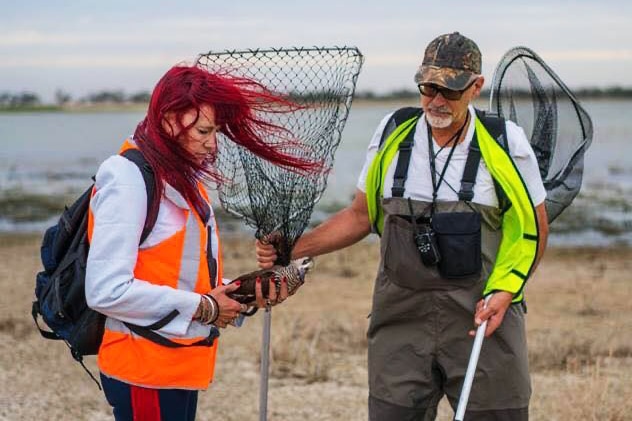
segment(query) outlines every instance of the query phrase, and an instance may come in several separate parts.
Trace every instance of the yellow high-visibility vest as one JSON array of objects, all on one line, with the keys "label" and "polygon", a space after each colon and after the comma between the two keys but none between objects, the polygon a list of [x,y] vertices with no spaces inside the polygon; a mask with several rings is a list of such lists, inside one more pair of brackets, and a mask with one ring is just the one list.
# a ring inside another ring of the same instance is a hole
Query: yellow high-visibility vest
[{"label": "yellow high-visibility vest", "polygon": [[[536,259],[539,239],[536,211],[526,186],[509,153],[492,137],[479,118],[475,115],[475,129],[482,157],[491,175],[503,190],[511,205],[503,215],[501,229],[503,234],[493,269],[487,281],[483,294],[487,295],[492,292],[499,290],[511,292],[514,296],[513,302],[522,301],[524,284],[530,275]],[[374,231],[381,235],[385,218],[381,207],[386,173],[398,151],[399,145],[416,126],[418,115],[403,122],[388,136],[369,167],[366,182],[366,193],[369,218]]]}]

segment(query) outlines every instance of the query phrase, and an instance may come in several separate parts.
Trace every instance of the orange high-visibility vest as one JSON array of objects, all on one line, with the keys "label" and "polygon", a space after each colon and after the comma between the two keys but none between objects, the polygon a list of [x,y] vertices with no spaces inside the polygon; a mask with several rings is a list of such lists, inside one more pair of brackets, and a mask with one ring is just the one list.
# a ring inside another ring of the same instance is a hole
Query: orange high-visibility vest
[{"label": "orange high-visibility vest", "polygon": [[[198,346],[179,348],[171,348],[160,345],[131,332],[121,321],[108,317],[106,321],[104,335],[98,355],[98,364],[100,371],[109,376],[131,384],[148,387],[161,388],[205,389],[212,380],[213,376],[217,346],[217,338],[212,347]],[[186,223],[181,229],[159,243],[146,248],[140,247],[134,271],[134,277],[150,283],[205,294],[209,293],[212,288],[208,264],[207,255],[213,255],[217,260],[216,286],[222,279],[222,265],[219,235],[212,213],[206,226],[195,210],[181,209],[186,215]],[[166,336],[172,341],[187,344],[196,342],[208,336],[209,328],[194,321],[195,328],[188,329],[190,336]],[[92,238],[94,218],[90,209],[88,224],[88,239]],[[131,148],[137,148],[134,144],[126,140],[119,153]],[[207,241],[210,231],[207,226],[213,226],[216,234],[211,242]],[[200,184],[199,189],[203,197],[209,202],[205,189]]]}]

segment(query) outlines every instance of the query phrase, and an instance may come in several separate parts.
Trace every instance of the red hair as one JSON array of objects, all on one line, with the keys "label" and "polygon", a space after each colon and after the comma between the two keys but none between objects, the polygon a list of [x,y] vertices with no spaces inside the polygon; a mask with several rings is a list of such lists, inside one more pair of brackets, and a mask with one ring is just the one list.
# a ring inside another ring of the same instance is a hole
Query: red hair
[{"label": "red hair", "polygon": [[[263,120],[257,116],[257,111],[280,113],[298,110],[300,106],[279,95],[273,93],[255,81],[241,77],[215,74],[197,66],[174,66],[160,79],[153,91],[145,119],[138,124],[134,136],[136,143],[155,173],[157,198],[161,195],[165,182],[173,186],[196,209],[203,209],[203,199],[199,196],[197,184],[204,178],[221,184],[223,177],[214,166],[199,162],[184,146],[174,133],[184,133],[194,125],[196,121],[186,126],[182,124],[183,115],[194,109],[199,115],[201,107],[208,105],[214,109],[215,121],[220,131],[229,139],[269,162],[295,172],[316,173],[322,170],[322,164],[282,152],[290,145],[299,145],[284,128]],[[168,130],[169,124],[165,118],[168,113],[174,116],[177,130]],[[158,212],[159,200],[151,204],[148,214],[153,216]],[[266,141],[265,138],[273,138],[275,142]]]}]

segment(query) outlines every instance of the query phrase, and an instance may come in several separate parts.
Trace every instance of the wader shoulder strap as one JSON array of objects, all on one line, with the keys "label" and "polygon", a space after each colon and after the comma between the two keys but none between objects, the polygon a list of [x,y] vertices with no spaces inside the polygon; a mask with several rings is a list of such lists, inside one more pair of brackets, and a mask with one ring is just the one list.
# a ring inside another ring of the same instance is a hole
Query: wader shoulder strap
[{"label": "wader shoulder strap", "polygon": [[473,137],[470,143],[463,174],[462,176],[460,189],[458,193],[458,197],[460,201],[471,202],[474,196],[473,188],[475,184],[481,157],[481,152],[479,148],[476,131],[474,131]]},{"label": "wader shoulder strap", "polygon": [[414,136],[417,122],[414,125],[406,137],[399,145],[398,149],[399,155],[393,178],[393,183],[391,191],[392,197],[402,197],[405,190],[404,186],[407,178],[414,140]]},{"label": "wader shoulder strap", "polygon": [[[407,136],[399,145],[398,150],[399,154],[396,168],[394,174],[393,185],[391,191],[392,197],[403,197],[404,187],[407,177],[412,150],[414,143],[414,135],[416,127],[416,123]],[[381,137],[380,144],[380,148],[388,137],[397,127],[410,119],[423,113],[422,109],[418,107],[405,107],[395,111],[387,123]]]}]

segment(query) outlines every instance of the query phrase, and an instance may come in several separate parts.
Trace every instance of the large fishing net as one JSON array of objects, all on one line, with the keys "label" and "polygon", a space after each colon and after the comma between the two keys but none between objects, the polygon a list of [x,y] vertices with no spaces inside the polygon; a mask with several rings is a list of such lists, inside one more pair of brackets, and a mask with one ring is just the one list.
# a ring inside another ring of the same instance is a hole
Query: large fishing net
[{"label": "large fishing net", "polygon": [[593,129],[590,117],[573,94],[554,72],[537,54],[525,47],[514,47],[503,56],[495,71],[492,84],[490,110],[505,118],[513,121],[524,129],[535,153],[547,193],[546,208],[549,222],[553,221],[572,201],[580,190],[584,165],[584,154],[592,141]]},{"label": "large fishing net", "polygon": [[[258,111],[260,117],[287,130],[288,137],[265,139],[291,154],[324,164],[322,173],[307,176],[273,165],[240,146],[219,136],[216,166],[228,181],[218,187],[219,198],[224,209],[243,219],[256,230],[256,237],[260,239],[275,239],[280,264],[288,265],[292,246],[308,225],[313,209],[326,187],[327,180],[348,114],[363,58],[358,48],[336,47],[332,48],[292,48],[210,52],[199,56],[198,64],[212,72],[223,73],[255,80],[274,93],[285,95],[301,106],[296,109],[284,112]],[[286,142],[290,137],[299,140],[300,145],[288,151]]]}]

